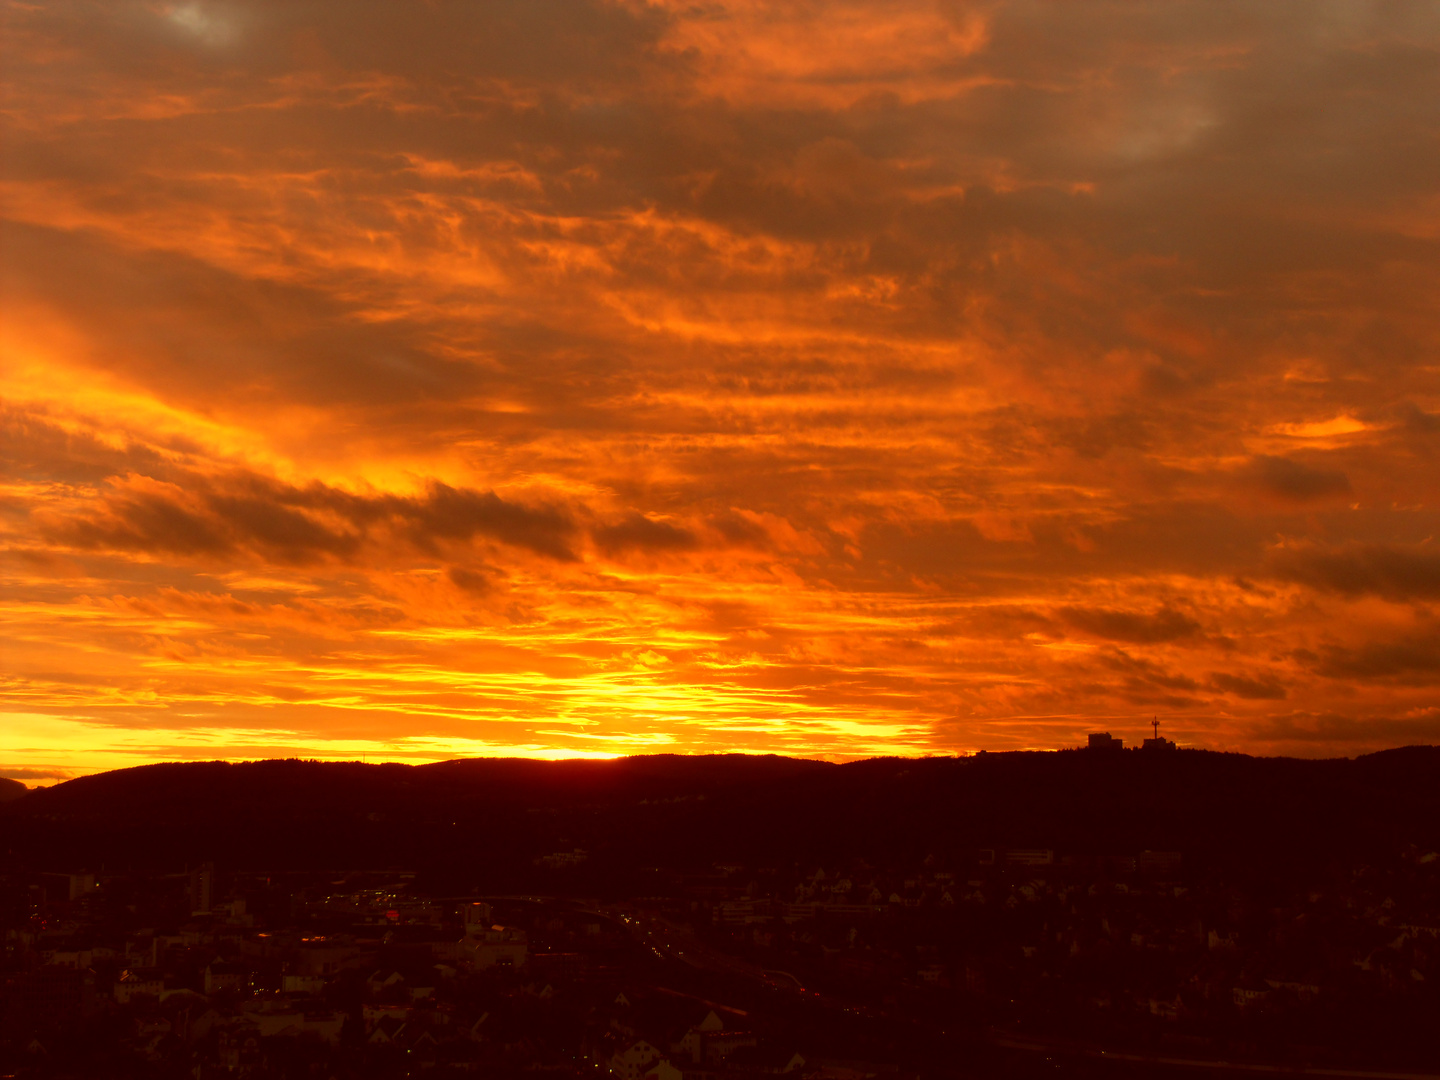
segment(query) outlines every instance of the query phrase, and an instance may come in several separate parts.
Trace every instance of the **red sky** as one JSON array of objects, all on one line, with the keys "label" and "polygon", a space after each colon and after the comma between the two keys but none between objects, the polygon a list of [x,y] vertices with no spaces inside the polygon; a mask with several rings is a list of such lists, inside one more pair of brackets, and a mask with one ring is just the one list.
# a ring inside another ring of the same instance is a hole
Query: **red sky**
[{"label": "red sky", "polygon": [[0,773],[37,779],[160,759],[291,755],[416,761],[463,755],[745,750],[836,757],[1070,746],[1097,728],[1137,740],[1154,714],[1181,744],[1316,757],[1440,738],[1440,8],[1431,2],[753,2],[80,0],[4,4],[0,512]]}]

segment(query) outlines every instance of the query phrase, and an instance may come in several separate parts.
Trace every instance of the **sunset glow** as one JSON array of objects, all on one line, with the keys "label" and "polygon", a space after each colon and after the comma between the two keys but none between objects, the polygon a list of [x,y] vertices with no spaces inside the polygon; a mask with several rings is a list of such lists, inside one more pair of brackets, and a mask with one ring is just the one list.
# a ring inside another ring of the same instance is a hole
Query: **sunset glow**
[{"label": "sunset glow", "polygon": [[1181,745],[1316,757],[1440,739],[1440,11],[1435,4],[896,2],[457,2],[79,1],[4,4],[0,520],[0,773],[33,782],[163,759],[291,756],[379,760],[740,751],[840,758],[1075,746],[1093,729],[1137,740],[1155,717]]}]

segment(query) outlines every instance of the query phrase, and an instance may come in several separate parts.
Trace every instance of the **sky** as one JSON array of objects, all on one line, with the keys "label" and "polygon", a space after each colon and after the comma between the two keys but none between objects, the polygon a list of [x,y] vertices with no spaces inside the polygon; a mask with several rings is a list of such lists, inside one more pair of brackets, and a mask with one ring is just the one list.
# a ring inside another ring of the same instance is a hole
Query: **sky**
[{"label": "sky", "polygon": [[290,756],[415,762],[470,755],[568,756],[739,751],[842,759],[1073,746],[1101,729],[1135,742],[1152,728],[1186,746],[1317,758],[1440,740],[1440,13],[1433,0],[985,0],[485,0],[5,1],[0,126],[0,774],[35,782],[157,760]]}]

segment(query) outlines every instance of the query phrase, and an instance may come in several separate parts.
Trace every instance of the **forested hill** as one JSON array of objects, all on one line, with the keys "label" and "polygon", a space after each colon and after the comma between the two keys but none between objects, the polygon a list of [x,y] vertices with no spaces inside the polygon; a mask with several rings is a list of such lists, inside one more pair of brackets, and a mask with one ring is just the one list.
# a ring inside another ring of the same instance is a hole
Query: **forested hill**
[{"label": "forested hill", "polygon": [[1269,759],[1191,750],[986,754],[963,758],[883,759],[833,764],[777,757],[660,755],[605,761],[460,760],[420,766],[298,761],[162,764],[75,779],[0,806],[0,853],[12,863],[39,868],[165,869],[208,860],[235,868],[416,868],[517,884],[531,881],[537,856],[579,848],[588,854],[586,873],[611,877],[649,866],[706,866],[725,861],[765,864],[863,858],[873,863],[912,857],[960,858],[977,846],[1053,848],[1060,854],[1134,854],[1144,849],[1182,851],[1191,866],[1263,871],[1301,863],[1316,866],[1385,857],[1409,846],[1440,847],[1440,747],[1408,747],[1348,760]]}]

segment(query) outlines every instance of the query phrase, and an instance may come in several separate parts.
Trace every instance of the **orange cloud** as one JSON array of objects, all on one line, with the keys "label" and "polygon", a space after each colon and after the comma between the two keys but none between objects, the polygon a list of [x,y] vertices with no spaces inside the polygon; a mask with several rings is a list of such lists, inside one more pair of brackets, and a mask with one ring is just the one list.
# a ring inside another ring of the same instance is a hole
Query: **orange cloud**
[{"label": "orange cloud", "polygon": [[1156,713],[1180,742],[1264,752],[1339,753],[1437,737],[1440,640],[1433,551],[1440,483],[1433,55],[1438,29],[1419,0],[1340,19],[1301,7],[1239,13],[1197,1],[1113,8],[1011,3],[505,3],[480,7],[199,0],[176,4],[77,2],[6,10],[0,173],[0,633],[4,642],[0,768],[66,772],[167,757],[544,755],[735,749],[840,756],[1071,745],[1093,727],[1137,737]]}]

